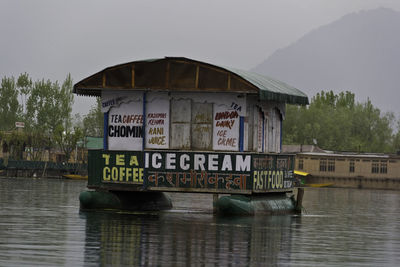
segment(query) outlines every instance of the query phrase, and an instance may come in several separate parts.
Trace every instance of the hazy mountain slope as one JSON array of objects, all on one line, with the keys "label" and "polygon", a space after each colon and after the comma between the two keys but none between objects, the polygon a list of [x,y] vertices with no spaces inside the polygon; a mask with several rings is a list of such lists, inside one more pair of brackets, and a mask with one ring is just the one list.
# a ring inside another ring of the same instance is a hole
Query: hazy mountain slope
[{"label": "hazy mountain slope", "polygon": [[321,90],[332,90],[336,92],[345,90],[349,90],[355,93],[359,100],[364,101],[369,97],[373,103],[383,111],[392,111],[400,114],[400,13],[390,9],[380,8],[378,9],[349,14],[330,24],[312,31],[293,44],[283,49],[277,51],[257,67],[253,71],[279,79],[301,89],[311,97]]}]

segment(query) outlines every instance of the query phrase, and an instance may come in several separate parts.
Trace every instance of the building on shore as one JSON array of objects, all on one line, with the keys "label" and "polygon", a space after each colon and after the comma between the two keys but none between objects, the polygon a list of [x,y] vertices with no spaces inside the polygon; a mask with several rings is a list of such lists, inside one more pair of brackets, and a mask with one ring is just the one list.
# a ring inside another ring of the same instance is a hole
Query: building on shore
[{"label": "building on shore", "polygon": [[391,154],[371,153],[341,152],[326,151],[312,145],[284,145],[282,150],[287,153],[296,153],[295,166],[296,170],[309,174],[303,180],[308,184],[330,184],[334,186],[341,187],[367,188],[382,189],[400,189],[400,155]]},{"label": "building on shore", "polygon": [[75,149],[72,151],[69,159],[67,159],[64,152],[56,146],[51,148],[45,145],[38,146],[38,144],[33,144],[32,139],[34,138],[28,134],[30,133],[25,134],[23,131],[2,131],[0,134],[0,159],[4,161],[12,160],[15,161],[37,161],[63,163],[87,163],[87,154],[88,149],[103,149],[103,137],[86,137],[76,145]]},{"label": "building on shore", "polygon": [[84,140],[80,141],[70,155],[69,160],[61,149],[55,148],[50,148],[46,146],[33,146],[30,142],[31,138],[27,135],[23,135],[20,131],[18,135],[11,131],[0,132],[0,176],[13,177],[60,177],[64,174],[74,173],[87,174],[88,149],[103,149],[103,138],[93,137],[85,137]]}]

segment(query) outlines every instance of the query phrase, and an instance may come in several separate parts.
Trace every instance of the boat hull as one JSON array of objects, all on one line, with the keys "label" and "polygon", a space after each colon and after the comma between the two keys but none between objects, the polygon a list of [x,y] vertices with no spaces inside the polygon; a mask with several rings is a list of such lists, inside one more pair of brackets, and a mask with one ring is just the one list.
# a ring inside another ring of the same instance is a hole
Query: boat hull
[{"label": "boat hull", "polygon": [[288,196],[285,192],[280,194],[264,194],[248,196],[244,195],[238,195],[224,196],[220,198],[214,203],[216,210],[217,214],[224,215],[242,215],[273,214],[289,214],[298,212],[296,208],[296,202],[293,195]]}]

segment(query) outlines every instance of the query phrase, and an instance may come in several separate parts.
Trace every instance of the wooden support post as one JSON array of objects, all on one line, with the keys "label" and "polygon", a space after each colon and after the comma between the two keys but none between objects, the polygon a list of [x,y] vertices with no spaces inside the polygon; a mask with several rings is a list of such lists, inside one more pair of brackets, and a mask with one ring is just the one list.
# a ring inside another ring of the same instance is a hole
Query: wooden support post
[{"label": "wooden support post", "polygon": [[302,204],[304,193],[304,188],[298,188],[297,197],[296,206],[295,208],[296,212],[301,213],[302,209]]},{"label": "wooden support post", "polygon": [[214,214],[217,213],[216,202],[217,202],[219,197],[218,194],[213,194],[213,212]]}]

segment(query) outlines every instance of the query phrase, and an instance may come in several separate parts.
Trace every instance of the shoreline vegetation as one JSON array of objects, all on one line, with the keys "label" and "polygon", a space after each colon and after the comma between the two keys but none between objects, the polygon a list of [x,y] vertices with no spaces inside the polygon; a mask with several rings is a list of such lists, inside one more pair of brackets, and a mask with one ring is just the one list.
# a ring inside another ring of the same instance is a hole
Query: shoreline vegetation
[{"label": "shoreline vegetation", "polygon": [[[86,150],[86,136],[103,137],[103,117],[100,98],[85,117],[78,116],[72,117],[72,105],[74,101],[72,76],[68,74],[66,78],[62,83],[42,79],[34,82],[27,73],[23,73],[16,79],[12,77],[3,77],[1,81],[0,94],[0,127],[0,141],[2,146],[0,150],[0,157],[10,162],[17,161],[34,162],[50,162],[56,164],[87,163],[86,153],[76,153],[79,147],[82,151]],[[312,98],[309,106],[298,106],[288,105],[283,124],[283,144],[314,144],[326,150],[337,151],[369,152],[393,154],[400,150],[400,121],[396,119],[394,113],[382,113],[378,108],[374,107],[369,99],[364,103],[356,102],[354,93],[347,91],[336,94],[331,91],[321,91]],[[32,171],[36,168],[25,168]]]},{"label": "shoreline vegetation", "polygon": [[62,83],[50,81],[45,79],[33,81],[27,73],[23,73],[17,79],[13,77],[3,77],[0,86],[0,157],[7,161],[29,161],[36,162],[40,161],[58,164],[86,163],[86,156],[84,152],[86,149],[87,137],[101,137],[103,129],[103,118],[99,98],[97,103],[83,119],[79,114],[72,118],[72,106],[74,102],[73,85],[72,77],[69,73]]},{"label": "shoreline vegetation", "polygon": [[299,106],[287,105],[286,115],[283,124],[283,144],[287,145],[296,144],[309,145],[313,144],[325,150],[348,152],[356,152],[360,153],[364,152],[379,153],[397,153],[400,149],[400,120],[396,120],[394,113],[390,112],[386,113],[382,113],[378,108],[374,107],[369,99],[365,103],[355,102],[355,94],[348,91],[336,94],[331,91],[327,92],[322,91],[311,98],[310,106]]}]

